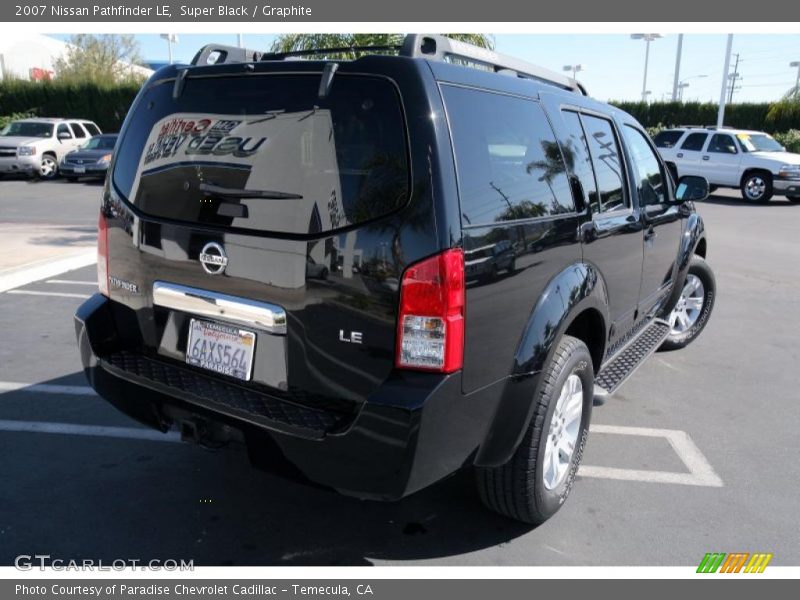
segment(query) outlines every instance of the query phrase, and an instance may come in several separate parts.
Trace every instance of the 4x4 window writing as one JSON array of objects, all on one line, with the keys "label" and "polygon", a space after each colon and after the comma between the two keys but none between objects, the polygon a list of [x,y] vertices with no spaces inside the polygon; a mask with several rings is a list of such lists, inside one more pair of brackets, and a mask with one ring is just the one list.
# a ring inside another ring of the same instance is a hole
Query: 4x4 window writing
[{"label": "4x4 window writing", "polygon": [[442,91],[447,110],[457,168],[462,216],[465,226],[539,217],[572,212],[574,208],[565,165],[558,143],[541,106],[535,101],[480,90],[444,85]]}]

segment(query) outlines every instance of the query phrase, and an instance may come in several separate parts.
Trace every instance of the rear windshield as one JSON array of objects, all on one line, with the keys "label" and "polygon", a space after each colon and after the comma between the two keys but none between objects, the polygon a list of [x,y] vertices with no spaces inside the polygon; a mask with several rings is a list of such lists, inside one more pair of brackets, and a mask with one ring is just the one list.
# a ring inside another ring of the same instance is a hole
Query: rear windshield
[{"label": "rear windshield", "polygon": [[409,181],[405,130],[399,99],[392,82],[377,77],[336,75],[326,97],[319,97],[320,75],[270,75],[239,77],[188,77],[179,99],[172,99],[173,84],[160,84],[146,91],[119,146],[112,180],[118,191],[147,215],[192,223],[297,234],[326,232],[376,218],[404,205],[409,195]]}]

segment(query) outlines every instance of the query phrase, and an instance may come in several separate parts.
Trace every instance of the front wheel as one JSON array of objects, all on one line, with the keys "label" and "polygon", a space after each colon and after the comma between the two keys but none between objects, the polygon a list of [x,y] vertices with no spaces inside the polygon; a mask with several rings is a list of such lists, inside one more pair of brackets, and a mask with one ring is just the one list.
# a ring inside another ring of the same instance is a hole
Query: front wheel
[{"label": "front wheel", "polygon": [[45,153],[42,157],[38,174],[40,178],[48,180],[53,179],[56,177],[58,170],[58,165],[54,156]]},{"label": "front wheel", "polygon": [[745,175],[741,181],[741,192],[744,199],[750,202],[762,204],[768,202],[771,198],[773,194],[773,189],[772,174],[765,172],[753,172]]},{"label": "front wheel", "polygon": [[702,257],[695,255],[690,264],[681,294],[676,305],[666,318],[671,328],[667,337],[660,347],[659,350],[671,350],[683,348],[692,342],[706,326],[714,305],[716,287],[714,273]]},{"label": "front wheel", "polygon": [[483,503],[494,511],[516,520],[533,524],[543,523],[558,511],[570,493],[586,442],[592,406],[594,378],[591,356],[587,347],[580,339],[565,335],[560,341],[550,362],[543,372],[531,419],[520,444],[508,462],[498,467],[478,467],[476,473],[478,490]]}]

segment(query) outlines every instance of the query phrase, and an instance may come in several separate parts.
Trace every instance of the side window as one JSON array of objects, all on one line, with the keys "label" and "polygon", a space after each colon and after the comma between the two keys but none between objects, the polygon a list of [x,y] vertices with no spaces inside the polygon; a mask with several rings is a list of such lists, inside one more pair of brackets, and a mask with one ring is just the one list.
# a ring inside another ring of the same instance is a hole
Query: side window
[{"label": "side window", "polygon": [[736,154],[737,152],[733,138],[729,135],[725,134],[717,134],[713,135],[709,144],[708,151],[709,152],[728,154]]},{"label": "side window", "polygon": [[683,134],[683,131],[679,130],[665,130],[658,133],[653,139],[655,145],[660,148],[673,148]]},{"label": "side window", "polygon": [[708,136],[708,133],[693,133],[688,136],[681,146],[681,150],[696,151],[701,151]]},{"label": "side window", "polygon": [[488,92],[444,85],[442,90],[448,114],[457,168],[462,215],[465,224],[474,225],[537,217],[570,212],[574,210],[567,174],[560,148],[544,112],[537,102]]},{"label": "side window", "polygon": [[641,207],[666,202],[665,180],[657,157],[642,133],[638,130],[627,125],[624,129],[624,136],[633,159]]},{"label": "side window", "polygon": [[60,137],[62,133],[66,133],[67,134],[72,135],[67,125],[63,123],[62,123],[58,125],[57,130],[57,136]]},{"label": "side window", "polygon": [[86,133],[80,125],[76,123],[70,123],[69,125],[75,138],[86,138]]},{"label": "side window", "polygon": [[590,157],[590,153],[585,133],[578,113],[564,110],[562,115],[568,136],[563,147],[563,152],[567,166],[580,181],[586,195],[585,199],[591,206],[594,213],[600,213],[600,203]]},{"label": "side window", "polygon": [[97,126],[93,123],[89,122],[83,122],[82,125],[88,132],[90,136],[94,136],[102,134]]},{"label": "side window", "polygon": [[623,179],[624,175],[619,147],[611,122],[603,118],[586,115],[580,115],[589,145],[596,178],[600,202],[600,212],[607,212],[623,209],[630,206],[625,197]]}]

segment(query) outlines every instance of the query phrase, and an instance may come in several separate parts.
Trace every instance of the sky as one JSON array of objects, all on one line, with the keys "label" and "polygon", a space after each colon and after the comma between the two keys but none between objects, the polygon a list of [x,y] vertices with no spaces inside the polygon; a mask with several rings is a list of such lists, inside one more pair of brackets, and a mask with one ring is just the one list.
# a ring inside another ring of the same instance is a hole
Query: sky
[{"label": "sky", "polygon": [[[645,42],[621,34],[533,35],[504,34],[494,36],[497,50],[561,72],[565,65],[582,64],[585,69],[577,76],[591,95],[600,100],[641,100],[645,57]],[[771,101],[777,99],[794,86],[798,70],[789,66],[789,62],[800,61],[800,35],[752,35],[736,34],[733,40],[733,63],[739,53],[739,89],[735,90],[734,101]],[[688,34],[684,36],[680,79],[689,84],[684,90],[684,100],[719,101],[727,36],[720,34],[708,35]],[[651,42],[647,87],[653,100],[669,99],[672,92],[678,34],[671,34]],[[236,34],[180,34],[178,43],[173,45],[173,57],[176,62],[189,62],[199,47],[212,42],[237,45]],[[168,55],[167,42],[155,34],[140,34],[135,36],[140,43],[142,56],[147,61],[166,61]],[[248,48],[268,49],[276,36],[245,34],[244,43]],[[55,35],[60,39],[68,39],[69,35]]]}]

